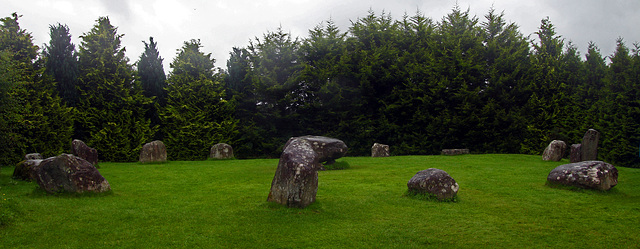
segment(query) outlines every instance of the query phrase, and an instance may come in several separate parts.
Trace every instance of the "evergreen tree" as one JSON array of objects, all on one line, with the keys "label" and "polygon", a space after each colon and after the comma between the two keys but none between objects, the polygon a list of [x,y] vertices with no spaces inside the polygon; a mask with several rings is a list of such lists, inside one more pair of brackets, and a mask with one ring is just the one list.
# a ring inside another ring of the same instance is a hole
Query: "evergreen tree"
[{"label": "evergreen tree", "polygon": [[[143,42],[146,47],[137,64],[137,75],[142,87],[143,93],[144,96],[153,100],[153,101],[147,108],[147,112],[145,117],[151,121],[151,126],[156,127],[160,125],[159,109],[165,104],[165,97],[166,77],[163,66],[163,59],[161,58],[157,49],[157,42],[154,42],[153,37],[149,37],[149,43]],[[162,133],[157,132],[154,139],[162,140]]]},{"label": "evergreen tree", "polygon": [[117,34],[117,28],[112,26],[108,17],[100,17],[92,29],[81,37],[82,41],[79,52],[79,87],[80,99],[78,107],[78,117],[76,131],[76,137],[85,141],[88,145],[97,149],[101,160],[108,161],[134,161],[138,159],[140,149],[144,143],[149,142],[155,131],[150,125],[150,121],[145,118],[146,111],[144,107],[152,102],[142,94],[142,88],[138,82],[134,80],[134,71],[125,54],[125,48],[121,48],[121,39],[123,35]]},{"label": "evergreen tree", "polygon": [[76,106],[78,99],[78,94],[76,88],[78,84],[78,76],[77,55],[75,50],[75,46],[71,41],[71,37],[68,26],[59,24],[55,26],[50,25],[50,40],[49,44],[45,46],[43,53],[45,60],[46,73],[47,73],[53,77],[57,84],[57,90],[58,94],[68,106]]},{"label": "evergreen tree", "polygon": [[0,30],[0,50],[3,56],[3,70],[10,71],[2,85],[6,86],[7,93],[2,93],[3,97],[0,101],[4,107],[0,113],[2,120],[0,130],[4,145],[1,151],[2,155],[2,163],[17,163],[26,153],[37,152],[47,156],[53,156],[63,152],[67,148],[71,138],[72,128],[71,109],[64,106],[61,99],[55,93],[55,84],[53,80],[45,75],[42,61],[36,61],[39,48],[33,44],[31,34],[20,28],[18,21],[19,17],[15,12],[11,17],[1,19],[2,23]]},{"label": "evergreen tree", "polygon": [[168,151],[169,160],[202,160],[208,157],[209,150],[214,144],[222,142],[233,144],[234,140],[237,135],[237,122],[233,116],[234,104],[227,101],[222,83],[222,77],[213,65],[215,61],[210,54],[205,54],[199,49],[202,47],[199,40],[191,40],[185,43],[177,56],[170,65],[172,70],[168,78],[167,94],[167,103],[161,112],[162,128],[165,135],[164,141],[168,148],[176,148]]}]

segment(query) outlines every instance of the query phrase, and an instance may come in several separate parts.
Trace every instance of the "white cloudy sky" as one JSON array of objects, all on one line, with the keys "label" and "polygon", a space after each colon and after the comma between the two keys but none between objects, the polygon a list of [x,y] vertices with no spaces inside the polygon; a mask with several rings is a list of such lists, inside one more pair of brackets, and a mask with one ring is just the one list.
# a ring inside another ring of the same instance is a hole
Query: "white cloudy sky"
[{"label": "white cloudy sky", "polygon": [[396,21],[406,13],[412,16],[418,9],[426,16],[438,21],[448,14],[456,3],[464,10],[468,9],[481,20],[493,4],[497,11],[504,11],[507,20],[519,24],[521,33],[532,35],[540,25],[540,20],[548,16],[556,28],[556,32],[568,41],[572,41],[584,55],[589,41],[595,41],[604,56],[613,53],[617,37],[623,37],[630,48],[640,39],[640,1],[636,0],[468,0],[321,0],[134,0],[3,0],[0,4],[0,17],[7,17],[16,12],[24,17],[19,19],[21,27],[32,33],[38,46],[49,42],[49,25],[59,23],[68,25],[76,48],[80,43],[79,36],[89,31],[100,16],[108,16],[114,26],[118,27],[119,34],[124,34],[123,43],[132,62],[137,61],[144,48],[143,41],[153,36],[165,61],[165,70],[169,72],[169,64],[185,40],[200,39],[205,53],[211,53],[217,61],[215,66],[225,68],[229,53],[233,47],[246,47],[252,37],[261,37],[265,32],[276,30],[279,26],[298,37],[306,37],[309,29],[331,18],[345,32],[357,18],[366,16],[370,8],[377,13],[390,13]]}]

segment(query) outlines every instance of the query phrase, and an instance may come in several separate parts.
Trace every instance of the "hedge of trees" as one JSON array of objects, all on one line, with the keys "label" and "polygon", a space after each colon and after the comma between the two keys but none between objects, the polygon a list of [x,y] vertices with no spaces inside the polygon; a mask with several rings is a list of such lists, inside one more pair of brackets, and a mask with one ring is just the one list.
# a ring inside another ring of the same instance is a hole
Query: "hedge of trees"
[{"label": "hedge of trees", "polygon": [[16,163],[25,153],[39,152],[47,156],[69,151],[71,138],[78,138],[100,151],[101,161],[136,161],[142,144],[159,138],[167,144],[170,160],[201,160],[207,158],[209,146],[223,141],[234,146],[236,156],[243,158],[278,157],[288,137],[312,134],[340,138],[348,144],[352,156],[368,155],[373,142],[390,144],[394,155],[437,154],[444,148],[468,148],[475,153],[516,153],[539,154],[551,140],[558,139],[578,144],[588,128],[601,131],[600,159],[622,166],[640,167],[640,44],[630,47],[620,37],[613,55],[602,56],[596,44],[590,43],[585,56],[579,54],[577,47],[557,34],[549,18],[542,19],[539,29],[532,37],[522,34],[516,24],[505,22],[504,15],[492,9],[481,19],[455,7],[438,22],[418,13],[395,20],[390,15],[373,13],[354,21],[347,31],[341,31],[330,19],[311,29],[307,37],[294,37],[280,28],[250,40],[248,47],[233,47],[225,70],[215,67],[215,59],[203,51],[199,40],[187,40],[172,62],[167,76],[153,38],[143,43],[145,50],[136,63],[130,63],[120,42],[122,36],[106,17],[100,17],[92,29],[82,35],[79,50],[72,44],[68,27],[60,24],[50,26],[52,40],[41,49],[33,44],[31,35],[19,27],[17,14],[3,19],[0,29],[0,142],[0,164]]}]

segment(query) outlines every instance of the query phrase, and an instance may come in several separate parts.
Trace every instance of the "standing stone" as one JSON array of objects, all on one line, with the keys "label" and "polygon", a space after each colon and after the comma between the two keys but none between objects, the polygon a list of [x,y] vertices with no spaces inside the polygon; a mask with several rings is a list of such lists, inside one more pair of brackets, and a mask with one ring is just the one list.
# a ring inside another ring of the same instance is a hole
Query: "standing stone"
[{"label": "standing stone", "polygon": [[25,160],[42,160],[43,158],[43,156],[39,153],[29,153],[31,154],[26,154],[25,156]]},{"label": "standing stone", "polygon": [[448,200],[454,198],[457,194],[459,186],[456,181],[446,172],[442,170],[433,168],[429,168],[418,172],[410,179],[407,185],[409,192],[421,194],[427,194],[435,196],[439,200]]},{"label": "standing stone", "polygon": [[34,174],[35,170],[43,160],[42,159],[39,159],[35,160],[25,160],[17,164],[14,170],[12,178],[15,179],[27,181],[31,181],[35,179],[35,175]]},{"label": "standing stone", "polygon": [[233,149],[229,144],[223,143],[220,143],[213,145],[210,150],[210,158],[219,159],[230,159],[234,158]]},{"label": "standing stone", "polygon": [[389,145],[374,143],[371,150],[371,156],[374,157],[388,157],[390,156],[390,152]]},{"label": "standing stone", "polygon": [[327,161],[332,161],[345,155],[348,148],[341,140],[331,138],[315,136],[306,136],[302,137],[292,137],[285,145],[275,173],[267,200],[291,207],[303,208],[315,202],[318,184],[318,175],[317,171],[321,168],[320,162]]},{"label": "standing stone", "polygon": [[40,187],[49,193],[64,192],[80,193],[87,192],[105,192],[110,190],[110,186],[108,182],[91,163],[84,159],[70,154],[61,154],[61,155],[43,160],[37,168],[35,176]]},{"label": "standing stone", "polygon": [[599,138],[600,135],[599,132],[593,129],[589,129],[585,134],[582,141],[581,150],[581,161],[590,161],[597,160],[597,154]]},{"label": "standing stone", "polygon": [[559,161],[563,158],[567,148],[567,146],[565,142],[560,140],[553,140],[546,148],[543,153],[542,158],[545,161]]},{"label": "standing stone", "polygon": [[581,144],[572,144],[571,146],[570,157],[570,161],[571,163],[580,162],[581,160]]},{"label": "standing stone", "polygon": [[98,167],[98,154],[97,150],[86,145],[83,141],[76,139],[75,138],[72,142],[72,146],[71,151],[73,155],[77,156],[86,160],[90,163],[96,167]]},{"label": "standing stone", "polygon": [[596,189],[606,191],[617,185],[618,171],[613,165],[600,161],[583,161],[576,163],[572,163],[558,166],[549,173],[547,180],[551,183],[584,188]]},{"label": "standing stone", "polygon": [[157,140],[144,144],[140,152],[139,162],[143,163],[161,163],[167,161],[167,152],[165,144],[161,141]]}]

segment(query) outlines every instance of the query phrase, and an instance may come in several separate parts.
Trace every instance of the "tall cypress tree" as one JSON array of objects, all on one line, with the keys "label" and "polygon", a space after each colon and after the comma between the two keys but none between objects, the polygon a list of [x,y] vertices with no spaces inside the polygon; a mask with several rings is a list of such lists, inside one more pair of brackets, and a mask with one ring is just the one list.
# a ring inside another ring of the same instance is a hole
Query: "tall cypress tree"
[{"label": "tall cypress tree", "polygon": [[[149,37],[149,43],[143,41],[145,48],[137,63],[137,75],[142,87],[144,96],[153,99],[153,101],[147,108],[146,118],[150,120],[152,128],[160,125],[159,110],[165,103],[165,97],[166,77],[163,66],[163,58],[159,56],[159,52],[157,49],[157,42],[154,42],[153,37]],[[154,138],[159,140],[163,137],[161,132],[157,132]]]},{"label": "tall cypress tree", "polygon": [[71,36],[67,25],[58,24],[56,25],[50,25],[50,41],[48,45],[45,44],[43,55],[45,59],[45,72],[52,76],[56,82],[57,90],[58,94],[68,106],[76,106],[78,99],[77,87],[78,81],[78,69],[77,54],[75,50],[75,45],[71,41]]},{"label": "tall cypress tree", "polygon": [[145,118],[145,108],[151,101],[142,94],[142,88],[138,82],[134,80],[134,72],[129,60],[125,55],[125,48],[121,48],[121,39],[123,35],[117,34],[117,28],[112,26],[108,17],[100,17],[92,29],[81,37],[82,41],[79,52],[79,85],[80,99],[78,107],[78,117],[76,131],[76,136],[98,150],[101,160],[110,161],[135,161],[143,144],[151,139],[155,130],[150,125],[150,121]]},{"label": "tall cypress tree", "polygon": [[203,160],[207,158],[211,146],[217,143],[224,142],[233,145],[237,134],[236,126],[237,122],[233,116],[233,103],[227,101],[222,83],[222,77],[214,66],[215,61],[210,54],[206,54],[201,51],[201,44],[199,40],[190,40],[185,43],[171,64],[172,70],[168,78],[167,97],[167,103],[161,112],[162,128],[164,135],[164,141],[168,148],[176,148],[168,151],[168,157],[172,160]]}]

